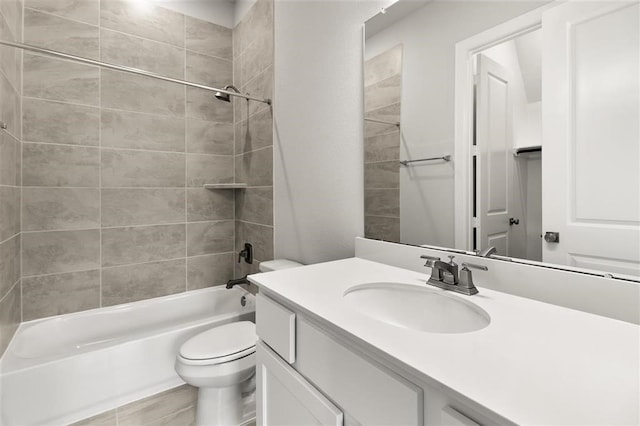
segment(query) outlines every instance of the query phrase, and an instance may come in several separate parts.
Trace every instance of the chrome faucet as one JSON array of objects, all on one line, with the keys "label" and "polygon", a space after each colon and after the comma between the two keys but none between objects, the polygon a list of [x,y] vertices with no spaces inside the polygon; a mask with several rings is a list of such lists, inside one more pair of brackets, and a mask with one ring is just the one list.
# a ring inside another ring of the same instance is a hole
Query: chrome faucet
[{"label": "chrome faucet", "polygon": [[482,250],[476,250],[476,255],[480,256],[481,257],[489,257],[497,252],[496,248],[494,246],[490,246]]},{"label": "chrome faucet", "polygon": [[489,269],[485,266],[467,263],[462,263],[462,269],[458,270],[458,265],[453,260],[455,256],[452,255],[448,256],[451,261],[447,262],[441,261],[439,257],[435,257],[422,255],[420,259],[426,259],[425,266],[432,268],[431,275],[426,283],[436,287],[456,292],[467,295],[473,295],[479,293],[473,282],[472,275],[470,268],[480,269],[485,271]]}]

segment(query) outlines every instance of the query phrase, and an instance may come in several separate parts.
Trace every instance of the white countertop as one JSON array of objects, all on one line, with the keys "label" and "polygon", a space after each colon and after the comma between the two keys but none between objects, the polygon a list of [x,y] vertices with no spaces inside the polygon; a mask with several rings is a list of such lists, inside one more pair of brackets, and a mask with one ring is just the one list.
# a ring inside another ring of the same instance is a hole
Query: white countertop
[{"label": "white countertop", "polygon": [[469,333],[455,334],[431,333],[402,328],[381,322],[357,312],[348,306],[343,299],[344,290],[354,285],[377,282],[393,282],[424,287],[428,275],[357,258],[343,260],[250,276],[250,280],[267,292],[275,294],[332,325],[339,331],[353,336],[385,353],[413,372],[440,383],[507,419],[519,424],[554,424],[599,425],[640,424],[640,327],[632,324],[482,288],[477,296],[467,296],[448,293],[476,304],[491,315],[491,322],[486,328]]}]

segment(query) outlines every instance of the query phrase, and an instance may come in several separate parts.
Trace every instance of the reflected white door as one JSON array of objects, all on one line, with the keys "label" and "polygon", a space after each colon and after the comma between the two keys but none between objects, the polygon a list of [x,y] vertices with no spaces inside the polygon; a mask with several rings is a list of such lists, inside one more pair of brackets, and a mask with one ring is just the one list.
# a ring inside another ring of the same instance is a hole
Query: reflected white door
[{"label": "reflected white door", "polygon": [[499,255],[510,255],[510,229],[509,220],[510,186],[513,181],[513,173],[512,110],[509,91],[509,79],[507,70],[496,62],[483,55],[478,55],[478,74],[476,98],[476,142],[478,149],[476,180],[476,201],[478,222],[476,224],[478,240],[476,245],[478,249],[495,246]]},{"label": "reflected white door", "polygon": [[639,4],[616,2],[569,2],[551,9],[543,14],[542,28],[543,32],[543,232],[559,232],[559,243],[543,242],[543,261],[640,276],[640,61]]}]

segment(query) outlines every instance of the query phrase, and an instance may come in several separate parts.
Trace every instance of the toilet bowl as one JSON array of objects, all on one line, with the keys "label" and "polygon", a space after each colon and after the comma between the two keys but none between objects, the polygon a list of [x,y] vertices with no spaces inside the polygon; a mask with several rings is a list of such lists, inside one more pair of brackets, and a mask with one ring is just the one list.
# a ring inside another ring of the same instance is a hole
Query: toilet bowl
[{"label": "toilet bowl", "polygon": [[[198,393],[196,417],[196,426],[204,426],[237,425],[249,419],[243,418],[243,395],[249,394],[255,391],[255,381],[252,380],[255,373],[255,348],[257,339],[254,322],[242,321],[219,326],[200,333],[189,339],[181,346],[175,362],[175,371],[188,384],[199,388]],[[301,264],[283,259],[272,260],[260,263],[260,271],[265,272],[301,266]]]},{"label": "toilet bowl", "polygon": [[177,374],[188,384],[199,388],[198,393],[196,420],[196,425],[236,425],[242,422],[242,400],[243,384],[255,374],[255,347],[256,343],[255,324],[248,321],[242,321],[219,326],[203,332],[193,337],[182,345],[176,358],[175,367]]}]

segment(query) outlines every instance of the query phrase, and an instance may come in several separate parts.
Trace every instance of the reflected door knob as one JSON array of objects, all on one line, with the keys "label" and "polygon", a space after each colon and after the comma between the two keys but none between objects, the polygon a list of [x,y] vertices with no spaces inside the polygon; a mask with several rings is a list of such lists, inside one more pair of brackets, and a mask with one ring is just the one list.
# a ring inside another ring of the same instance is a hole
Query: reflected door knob
[{"label": "reflected door knob", "polygon": [[514,218],[510,218],[509,220],[509,224],[510,226],[514,225],[518,225],[519,223],[519,219]]},{"label": "reflected door knob", "polygon": [[546,232],[544,236],[545,241],[549,243],[559,243],[559,232]]}]

